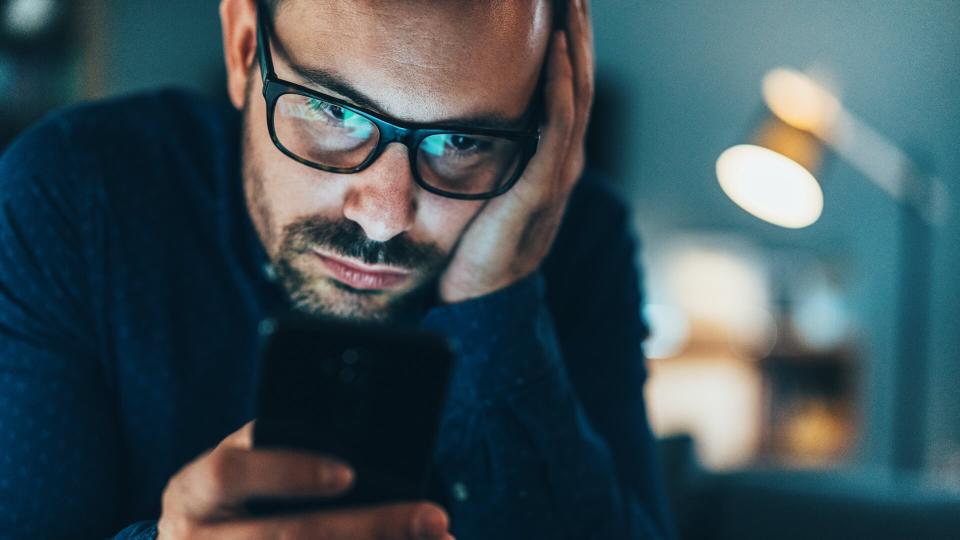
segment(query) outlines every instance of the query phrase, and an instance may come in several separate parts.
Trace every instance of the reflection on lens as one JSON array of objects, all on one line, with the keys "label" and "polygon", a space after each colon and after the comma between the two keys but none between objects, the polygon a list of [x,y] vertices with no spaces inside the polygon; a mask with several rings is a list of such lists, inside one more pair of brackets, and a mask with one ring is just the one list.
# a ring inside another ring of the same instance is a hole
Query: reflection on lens
[{"label": "reflection on lens", "polygon": [[323,165],[336,168],[352,168],[361,164],[373,151],[379,139],[379,132],[375,124],[361,115],[332,103],[297,94],[284,94],[277,100],[274,112],[274,128],[278,139],[284,148],[301,158]]},{"label": "reflection on lens", "polygon": [[522,148],[519,142],[503,138],[461,133],[434,134],[423,139],[418,148],[417,164],[419,174],[423,181],[432,186],[445,191],[463,194],[480,194],[494,191],[510,180],[516,172],[522,155]]}]

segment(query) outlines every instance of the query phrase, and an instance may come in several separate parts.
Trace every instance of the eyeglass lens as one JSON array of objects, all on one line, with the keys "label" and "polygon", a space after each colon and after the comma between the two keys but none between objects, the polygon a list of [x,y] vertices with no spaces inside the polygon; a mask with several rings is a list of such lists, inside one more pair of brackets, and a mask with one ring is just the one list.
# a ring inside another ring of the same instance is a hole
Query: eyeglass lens
[{"label": "eyeglass lens", "polygon": [[[380,137],[378,126],[364,116],[337,105],[308,96],[287,93],[280,96],[274,109],[274,129],[278,140],[288,151],[301,158],[327,168],[350,169],[359,166],[376,150]],[[519,142],[504,138],[462,133],[443,133],[426,136],[420,143],[416,152],[415,165],[417,173],[423,182],[442,191],[463,194],[480,194],[494,191],[513,178],[522,160],[523,150]]]}]

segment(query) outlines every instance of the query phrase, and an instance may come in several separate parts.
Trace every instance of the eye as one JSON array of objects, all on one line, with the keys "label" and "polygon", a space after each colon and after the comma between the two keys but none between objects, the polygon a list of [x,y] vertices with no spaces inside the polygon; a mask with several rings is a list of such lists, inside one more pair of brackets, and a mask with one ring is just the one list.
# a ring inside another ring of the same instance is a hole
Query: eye
[{"label": "eye", "polygon": [[339,106],[334,105],[330,105],[327,110],[327,114],[339,121],[345,122],[357,115]]},{"label": "eye", "polygon": [[460,152],[464,152],[479,149],[480,145],[480,141],[474,138],[462,135],[452,135],[447,138],[446,145]]},{"label": "eye", "polygon": [[369,138],[374,131],[374,124],[362,115],[332,103],[308,97],[306,104],[311,116],[310,120],[317,126],[323,126],[323,129],[330,130],[356,138]]},{"label": "eye", "polygon": [[472,136],[465,134],[444,134],[440,135],[434,135],[426,138],[421,145],[421,151],[436,157],[460,158],[471,157],[475,157],[481,154],[488,152],[491,146],[490,141],[480,137]]},{"label": "eye", "polygon": [[338,122],[345,123],[358,115],[342,107],[322,101],[314,99],[310,99],[309,106],[313,111],[324,115]]}]

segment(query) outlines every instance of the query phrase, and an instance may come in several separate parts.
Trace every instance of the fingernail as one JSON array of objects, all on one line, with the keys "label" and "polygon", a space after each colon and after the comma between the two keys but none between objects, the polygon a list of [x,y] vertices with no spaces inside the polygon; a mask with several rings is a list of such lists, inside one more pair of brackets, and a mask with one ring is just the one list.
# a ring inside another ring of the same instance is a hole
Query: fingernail
[{"label": "fingernail", "polygon": [[320,474],[329,481],[330,488],[341,489],[348,487],[353,482],[354,476],[352,469],[344,465],[334,465],[330,466],[325,466],[325,469]]},{"label": "fingernail", "polygon": [[447,537],[448,522],[445,513],[434,507],[426,506],[419,511],[415,517],[414,522],[414,529],[416,536],[424,540],[441,540]]}]

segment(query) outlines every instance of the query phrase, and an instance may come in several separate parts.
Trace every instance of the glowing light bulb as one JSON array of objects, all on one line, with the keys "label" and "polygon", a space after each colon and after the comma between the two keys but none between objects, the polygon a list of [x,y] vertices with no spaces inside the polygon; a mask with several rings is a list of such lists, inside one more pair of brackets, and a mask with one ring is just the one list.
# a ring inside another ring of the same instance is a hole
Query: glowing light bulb
[{"label": "glowing light bulb", "polygon": [[842,107],[838,99],[821,85],[808,76],[798,71],[785,68],[777,68],[767,73],[764,77],[762,84],[763,97],[767,105],[775,115],[791,126],[818,134],[823,134],[830,130],[841,111]]},{"label": "glowing light bulb", "polygon": [[719,182],[726,195],[750,214],[773,224],[788,228],[801,228],[814,224],[823,212],[823,196],[821,188],[813,175],[801,165],[781,154],[759,146],[743,144],[732,147],[723,152],[717,160],[716,171]]}]

